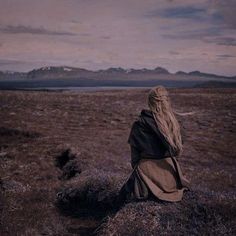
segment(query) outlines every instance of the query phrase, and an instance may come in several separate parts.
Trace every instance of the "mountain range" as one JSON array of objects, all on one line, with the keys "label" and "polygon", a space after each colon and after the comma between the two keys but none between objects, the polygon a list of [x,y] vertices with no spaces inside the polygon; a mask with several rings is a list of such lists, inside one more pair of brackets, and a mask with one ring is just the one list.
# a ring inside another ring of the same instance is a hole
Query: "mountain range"
[{"label": "mountain range", "polygon": [[117,68],[109,68],[107,69],[94,71],[81,68],[72,67],[66,66],[57,66],[59,67],[51,66],[43,67],[38,69],[34,69],[28,72],[13,72],[5,71],[7,72],[0,71],[0,79],[41,79],[75,79],[79,78],[98,79],[113,79],[117,78],[122,79],[128,78],[129,79],[137,79],[154,78],[157,76],[165,78],[167,76],[178,77],[184,77],[209,78],[236,79],[236,76],[223,76],[214,74],[199,72],[201,71],[194,71],[187,73],[188,72],[179,71],[174,74],[170,73],[167,69],[161,67],[157,67],[154,69],[145,69],[147,68],[139,69],[124,69],[119,67]]}]

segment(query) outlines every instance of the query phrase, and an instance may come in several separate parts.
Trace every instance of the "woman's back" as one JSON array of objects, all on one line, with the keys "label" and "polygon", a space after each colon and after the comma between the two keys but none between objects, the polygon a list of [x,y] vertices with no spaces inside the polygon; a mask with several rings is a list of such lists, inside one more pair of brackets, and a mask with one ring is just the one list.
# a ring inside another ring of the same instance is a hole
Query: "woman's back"
[{"label": "woman's back", "polygon": [[180,201],[183,195],[183,191],[188,188],[188,181],[183,176],[179,165],[175,157],[180,155],[182,151],[182,141],[179,124],[172,110],[168,97],[168,93],[164,87],[158,86],[151,90],[148,97],[148,103],[150,110],[142,110],[137,120],[133,124],[128,141],[131,147],[131,164],[134,170],[120,192],[121,199],[132,200],[143,200],[153,196],[157,199],[168,201]]},{"label": "woman's back", "polygon": [[129,144],[137,149],[139,152],[141,156],[160,159],[164,157],[170,156],[168,149],[168,145],[163,136],[160,132],[158,128],[152,113],[150,110],[142,110],[140,115],[138,119],[134,122],[132,127],[128,141]]}]

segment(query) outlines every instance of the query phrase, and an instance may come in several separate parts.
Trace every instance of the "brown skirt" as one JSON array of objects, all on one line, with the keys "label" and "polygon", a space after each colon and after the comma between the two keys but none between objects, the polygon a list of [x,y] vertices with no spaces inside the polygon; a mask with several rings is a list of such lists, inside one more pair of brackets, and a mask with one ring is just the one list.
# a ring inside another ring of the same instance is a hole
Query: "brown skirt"
[{"label": "brown skirt", "polygon": [[159,160],[155,159],[142,159],[134,169],[132,173],[127,181],[121,190],[121,194],[126,195],[125,197],[127,201],[138,200],[143,200],[147,199],[151,196],[155,196],[157,199],[166,201],[175,202],[182,200],[184,190],[188,189],[189,182],[184,178],[182,172],[178,163],[176,159],[171,157]]}]

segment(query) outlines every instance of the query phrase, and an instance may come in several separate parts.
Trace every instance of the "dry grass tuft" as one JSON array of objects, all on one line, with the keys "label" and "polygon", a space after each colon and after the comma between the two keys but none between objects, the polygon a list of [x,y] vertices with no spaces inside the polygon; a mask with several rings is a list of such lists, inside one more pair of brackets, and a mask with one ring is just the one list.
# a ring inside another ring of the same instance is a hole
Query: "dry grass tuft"
[{"label": "dry grass tuft", "polygon": [[114,173],[95,170],[89,170],[84,172],[78,177],[73,178],[62,190],[58,192],[56,202],[57,207],[66,215],[87,215],[91,214],[100,216],[105,214],[109,211],[117,208],[116,203],[116,198],[121,185],[123,181],[122,177],[118,175],[114,175]]},{"label": "dry grass tuft", "polygon": [[72,153],[71,149],[67,148],[69,149],[62,150],[62,151],[59,155],[55,157],[55,166],[59,167],[61,169],[65,166],[67,162],[76,158],[76,155],[73,153]]},{"label": "dry grass tuft", "polygon": [[73,177],[82,172],[82,168],[80,164],[77,160],[71,160],[69,161],[63,166],[62,170],[62,174],[59,179],[63,180],[67,180]]},{"label": "dry grass tuft", "polygon": [[37,132],[21,130],[17,129],[2,127],[0,127],[0,136],[9,137],[17,137],[21,138],[19,137],[28,138],[37,138],[41,136],[41,134]]},{"label": "dry grass tuft", "polygon": [[154,201],[150,201],[137,203],[130,203],[126,205],[113,217],[108,218],[106,222],[102,224],[98,232],[99,235],[107,236],[110,235],[139,235],[146,236],[153,235],[233,235],[234,230],[233,226],[235,222],[235,208],[231,210],[231,216],[229,219],[229,211],[226,217],[224,213],[225,207],[224,203],[220,203],[218,192],[213,194],[215,198],[214,201],[218,201],[218,205],[209,203],[206,199],[202,199],[202,197],[206,197],[210,194],[196,191],[197,192],[190,192],[186,193],[184,200],[178,203],[158,203]]}]

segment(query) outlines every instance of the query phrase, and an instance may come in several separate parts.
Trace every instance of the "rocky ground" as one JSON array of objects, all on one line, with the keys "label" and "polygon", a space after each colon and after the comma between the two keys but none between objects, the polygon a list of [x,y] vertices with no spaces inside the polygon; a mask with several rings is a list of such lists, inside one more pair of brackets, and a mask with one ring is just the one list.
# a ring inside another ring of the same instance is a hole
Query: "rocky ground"
[{"label": "rocky ground", "polygon": [[132,123],[139,113],[141,109],[146,108],[146,98],[147,90],[123,90],[95,92],[58,92],[0,91],[0,231],[0,235],[140,235],[236,235],[236,173],[235,169],[236,145],[236,89],[196,89],[169,89],[173,107],[179,112],[191,112],[183,116],[177,116],[183,129],[184,147],[184,152],[179,161],[184,173],[191,182],[192,191],[186,194],[183,202],[171,204],[162,204],[152,201],[125,204],[120,210],[115,206],[113,201],[120,187],[131,171],[129,149],[127,139]]}]

